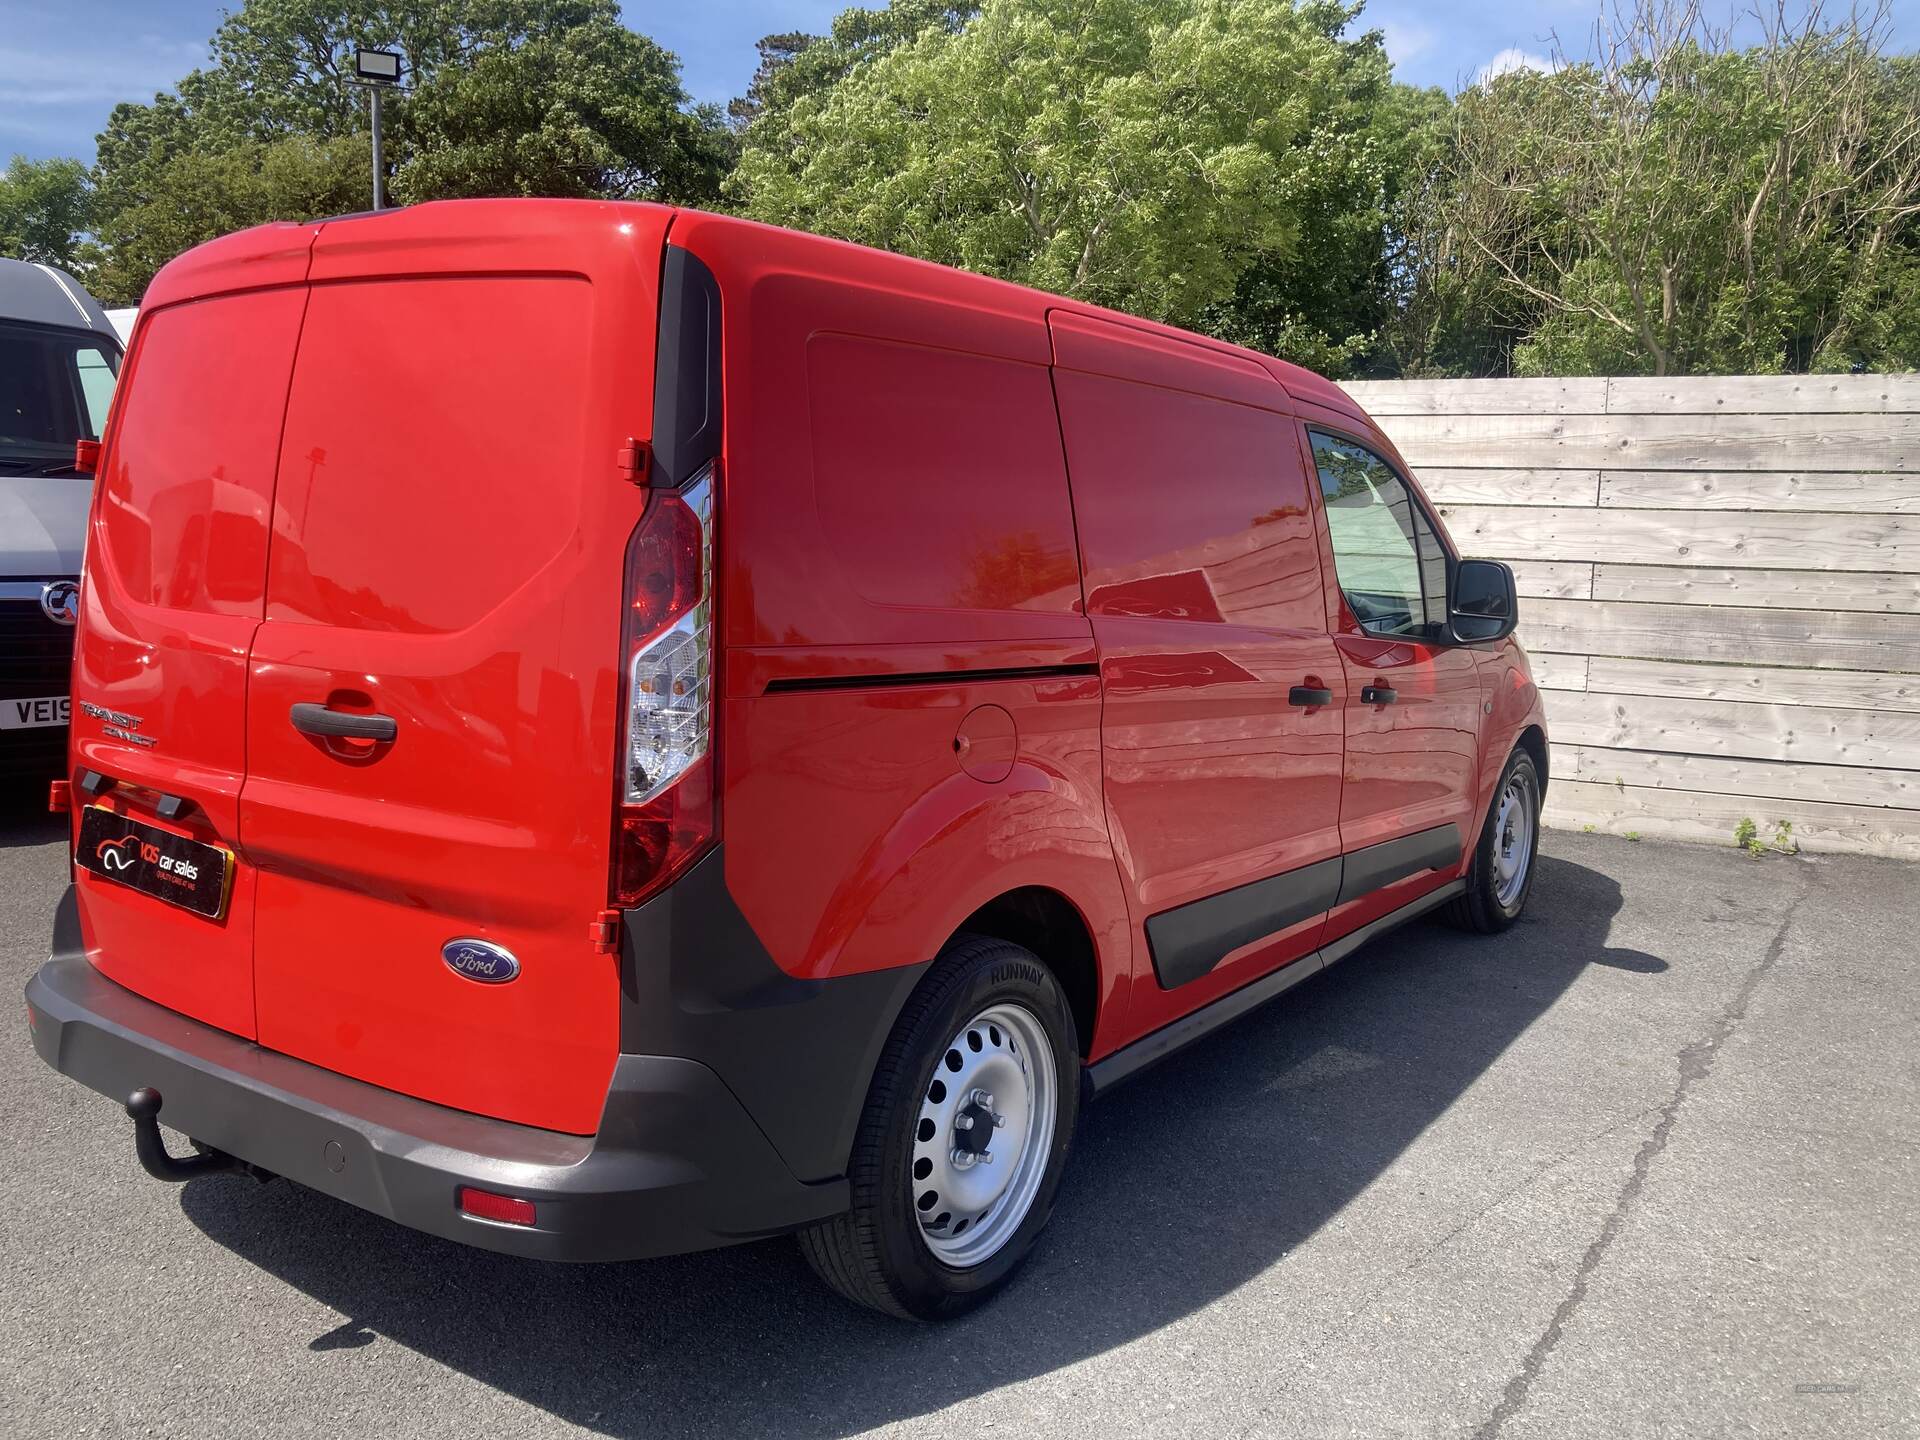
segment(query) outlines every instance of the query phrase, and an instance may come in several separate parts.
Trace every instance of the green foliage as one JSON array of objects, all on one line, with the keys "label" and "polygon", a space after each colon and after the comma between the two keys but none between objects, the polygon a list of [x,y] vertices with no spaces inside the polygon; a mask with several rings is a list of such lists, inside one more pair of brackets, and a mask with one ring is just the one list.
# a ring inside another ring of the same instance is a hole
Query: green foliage
[{"label": "green foliage", "polygon": [[1761,859],[1770,853],[1793,855],[1799,853],[1799,846],[1794,837],[1792,822],[1784,820],[1774,822],[1771,839],[1761,838],[1758,826],[1751,817],[1743,817],[1737,824],[1734,831],[1734,842],[1756,860]]},{"label": "green foliage", "polygon": [[357,46],[399,49],[405,57],[408,86],[385,103],[390,192],[400,201],[483,195],[589,195],[715,202],[732,144],[717,110],[689,108],[672,55],[622,24],[618,0],[245,0],[223,18],[212,42],[213,63],[146,105],[118,105],[99,139],[95,176],[100,288],[112,300],[136,300],[155,270],[179,250],[228,230],[275,219],[302,219],[366,208],[371,189],[366,92],[347,84]]},{"label": "green foliage", "polygon": [[82,267],[79,236],[89,227],[93,198],[88,169],[76,160],[56,159],[35,162],[17,154],[0,174],[0,256],[54,265],[71,270]]},{"label": "green foliage", "polygon": [[636,34],[607,12],[564,30],[485,50],[465,65],[440,67],[407,99],[397,137],[404,155],[393,188],[400,201],[464,196],[531,195],[667,199],[712,205],[732,156],[732,140],[716,110],[686,111],[675,59],[651,40]]},{"label": "green foliage", "polygon": [[325,139],[296,135],[270,142],[241,141],[219,150],[184,149],[157,169],[155,185],[101,220],[93,287],[106,303],[135,303],[154,272],[184,250],[207,239],[271,219],[300,219],[364,208],[369,182],[365,140],[352,137]]},{"label": "green foliage", "polygon": [[1339,362],[1363,339],[1319,316],[1323,257],[1352,255],[1355,235],[1377,231],[1386,157],[1368,127],[1388,70],[1376,36],[1340,40],[1353,9],[1315,0],[988,0],[975,15],[924,5],[847,13],[830,36],[767,70],[728,192],[749,215],[969,268],[1178,323],[1198,323]]},{"label": "green foliage", "polygon": [[14,162],[0,177],[0,248],[77,267],[105,299],[130,302],[173,254],[227,229],[364,208],[368,200],[366,95],[346,82],[358,44],[401,50],[409,83],[385,102],[389,191],[397,201],[498,194],[638,197],[737,207],[746,214],[970,268],[1206,331],[1337,374],[1398,375],[1837,371],[1920,367],[1920,57],[1889,54],[1879,23],[1809,17],[1740,49],[1685,7],[1617,0],[1590,53],[1469,85],[1456,97],[1395,83],[1379,37],[1344,0],[909,0],[842,11],[825,34],[768,35],[747,92],[726,109],[689,106],[673,56],[623,24],[619,0],[239,0],[212,36],[211,62],[147,104],[121,104],[107,121],[91,176],[74,161]]},{"label": "green foliage", "polygon": [[1418,262],[1412,310],[1425,327],[1400,336],[1409,368],[1543,375],[1725,373],[1914,368],[1920,358],[1920,71],[1913,57],[1886,57],[1880,33],[1850,20],[1824,27],[1818,13],[1756,48],[1737,49],[1681,12],[1648,5],[1620,16],[1605,48],[1547,74],[1520,70],[1464,91],[1410,228],[1430,241]]}]

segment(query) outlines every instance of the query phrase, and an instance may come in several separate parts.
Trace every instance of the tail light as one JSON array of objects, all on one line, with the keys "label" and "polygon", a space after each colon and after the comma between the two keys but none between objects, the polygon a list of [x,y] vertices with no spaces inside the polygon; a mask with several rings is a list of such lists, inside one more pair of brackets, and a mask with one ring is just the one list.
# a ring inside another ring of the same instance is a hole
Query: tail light
[{"label": "tail light", "polygon": [[713,728],[713,476],[710,468],[684,490],[656,490],[628,548],[623,636],[625,706],[621,755],[623,795],[614,856],[612,896],[615,905],[632,906],[672,881],[708,847],[716,833],[715,775],[710,751]]}]

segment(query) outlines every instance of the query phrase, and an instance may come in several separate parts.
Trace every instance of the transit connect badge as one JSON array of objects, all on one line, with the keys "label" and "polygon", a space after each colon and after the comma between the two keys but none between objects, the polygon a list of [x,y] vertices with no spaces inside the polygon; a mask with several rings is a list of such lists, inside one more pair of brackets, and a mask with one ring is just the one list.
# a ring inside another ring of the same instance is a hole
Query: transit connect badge
[{"label": "transit connect badge", "polygon": [[513,981],[521,973],[517,958],[504,948],[482,940],[470,938],[458,938],[446,942],[442,948],[443,961],[456,974],[479,983],[499,984]]}]

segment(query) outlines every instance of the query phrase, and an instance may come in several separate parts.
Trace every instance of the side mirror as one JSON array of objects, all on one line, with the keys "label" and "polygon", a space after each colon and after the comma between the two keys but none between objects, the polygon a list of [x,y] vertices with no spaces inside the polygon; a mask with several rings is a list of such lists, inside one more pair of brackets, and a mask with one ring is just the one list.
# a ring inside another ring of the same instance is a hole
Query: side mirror
[{"label": "side mirror", "polygon": [[1461,644],[1495,643],[1511,634],[1518,622],[1517,584],[1510,566],[1496,561],[1469,559],[1459,561],[1454,568],[1449,598],[1449,625],[1454,639]]}]

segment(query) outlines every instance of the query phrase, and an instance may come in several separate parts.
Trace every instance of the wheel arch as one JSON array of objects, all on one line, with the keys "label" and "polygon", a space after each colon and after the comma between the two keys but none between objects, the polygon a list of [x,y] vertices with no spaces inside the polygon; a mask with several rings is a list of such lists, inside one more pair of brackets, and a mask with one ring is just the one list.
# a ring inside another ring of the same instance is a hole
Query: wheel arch
[{"label": "wheel arch", "polygon": [[1091,927],[1078,907],[1062,892],[1047,885],[1025,885],[1004,892],[976,908],[959,926],[954,935],[975,934],[1001,939],[1030,950],[1053,975],[1065,994],[1076,1030],[1076,1047],[1083,1061],[1090,1055],[1098,1020],[1102,1013],[1102,984],[1097,944]]},{"label": "wheel arch", "polygon": [[1526,751],[1532,759],[1537,773],[1542,800],[1544,801],[1549,782],[1549,751],[1544,729],[1539,723],[1528,723],[1516,738],[1515,746]]}]

